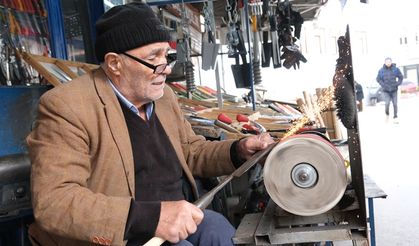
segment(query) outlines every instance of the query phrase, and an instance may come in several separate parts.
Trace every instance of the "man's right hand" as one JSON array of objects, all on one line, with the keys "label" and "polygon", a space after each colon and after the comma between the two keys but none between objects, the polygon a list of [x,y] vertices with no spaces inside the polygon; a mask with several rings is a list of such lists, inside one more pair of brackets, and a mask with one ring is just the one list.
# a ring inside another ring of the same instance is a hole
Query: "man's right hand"
[{"label": "man's right hand", "polygon": [[172,243],[176,243],[187,238],[190,234],[194,233],[197,229],[197,225],[201,223],[204,215],[202,211],[194,205],[188,202],[183,200],[184,201],[175,201],[161,202],[161,206],[160,217],[157,227],[155,236],[159,237],[168,241]]}]

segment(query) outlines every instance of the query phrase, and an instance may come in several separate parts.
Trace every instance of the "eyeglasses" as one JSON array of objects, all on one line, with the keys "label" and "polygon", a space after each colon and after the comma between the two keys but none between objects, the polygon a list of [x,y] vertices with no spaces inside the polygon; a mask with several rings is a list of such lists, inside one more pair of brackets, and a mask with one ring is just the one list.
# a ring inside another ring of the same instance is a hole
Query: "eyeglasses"
[{"label": "eyeglasses", "polygon": [[167,63],[156,65],[151,64],[141,59],[131,55],[125,52],[121,53],[132,59],[149,68],[152,69],[154,74],[161,74],[165,71],[167,67],[172,68],[173,68],[176,62],[176,58],[173,57],[172,54],[169,54],[167,58],[167,61],[168,59],[169,63]]}]

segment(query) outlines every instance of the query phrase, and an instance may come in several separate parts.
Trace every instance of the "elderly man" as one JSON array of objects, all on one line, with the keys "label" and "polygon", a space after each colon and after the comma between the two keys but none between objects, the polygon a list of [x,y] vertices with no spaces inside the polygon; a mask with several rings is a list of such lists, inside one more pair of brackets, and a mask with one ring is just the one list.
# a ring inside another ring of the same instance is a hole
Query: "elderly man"
[{"label": "elderly man", "polygon": [[188,192],[197,197],[197,189],[193,177],[208,177],[228,174],[254,153],[274,141],[267,135],[245,138],[238,141],[206,141],[203,137],[195,135],[190,125],[184,118],[174,94],[165,84],[166,77],[171,71],[171,65],[166,58],[168,54],[170,35],[148,5],[141,3],[132,3],[111,8],[97,21],[96,57],[102,63],[99,69],[48,91],[40,100],[37,125],[27,139],[32,163],[32,195],[35,223],[30,226],[29,233],[33,244],[38,245],[141,245],[155,235],[177,245],[232,245],[231,238],[235,230],[222,215],[208,210],[202,211],[186,200]]}]

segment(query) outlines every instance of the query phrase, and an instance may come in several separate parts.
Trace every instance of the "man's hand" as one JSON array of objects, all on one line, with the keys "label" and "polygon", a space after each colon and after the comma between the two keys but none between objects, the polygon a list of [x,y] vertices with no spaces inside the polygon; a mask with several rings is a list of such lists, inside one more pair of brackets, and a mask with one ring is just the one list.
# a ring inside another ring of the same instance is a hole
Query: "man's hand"
[{"label": "man's hand", "polygon": [[199,208],[192,204],[188,202],[183,200],[184,201],[175,201],[161,202],[161,207],[160,218],[157,227],[155,236],[159,237],[168,241],[172,243],[176,243],[187,238],[190,234],[194,233],[197,229],[197,225],[199,225],[204,217],[203,212]]},{"label": "man's hand", "polygon": [[267,133],[262,133],[262,134],[250,136],[251,137],[244,138],[240,140],[237,146],[237,154],[238,154],[240,158],[247,160],[255,153],[260,150],[267,148],[269,144],[273,143],[274,141],[271,136]]}]

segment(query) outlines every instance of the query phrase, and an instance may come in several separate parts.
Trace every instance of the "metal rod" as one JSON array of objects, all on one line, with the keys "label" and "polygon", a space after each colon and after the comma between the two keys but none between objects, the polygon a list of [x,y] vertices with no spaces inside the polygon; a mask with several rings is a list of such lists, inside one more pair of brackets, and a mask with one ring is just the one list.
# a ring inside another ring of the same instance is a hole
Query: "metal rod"
[{"label": "metal rod", "polygon": [[215,66],[215,72],[216,82],[217,96],[217,100],[218,108],[221,109],[223,108],[223,97],[221,89],[221,84],[219,72],[220,73],[219,69],[218,59],[218,57]]},{"label": "metal rod", "polygon": [[369,217],[368,220],[370,224],[370,232],[371,246],[375,246],[376,245],[375,234],[375,230],[374,211],[374,207],[373,198],[368,198]]}]

